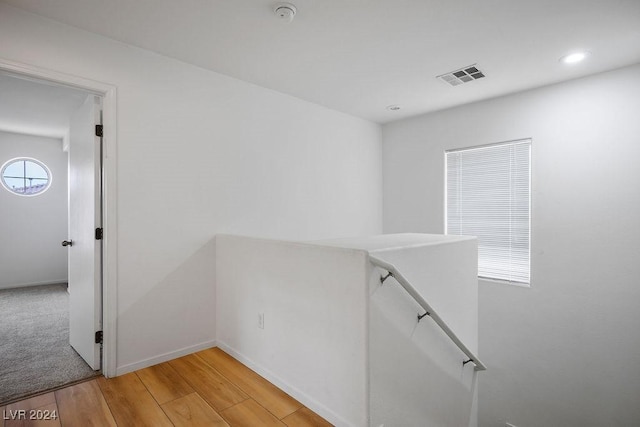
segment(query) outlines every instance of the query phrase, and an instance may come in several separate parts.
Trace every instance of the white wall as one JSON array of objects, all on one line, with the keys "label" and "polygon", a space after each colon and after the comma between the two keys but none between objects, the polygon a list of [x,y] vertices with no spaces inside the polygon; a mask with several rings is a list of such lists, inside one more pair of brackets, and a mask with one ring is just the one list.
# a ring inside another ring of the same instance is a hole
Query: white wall
[{"label": "white wall", "polygon": [[588,427],[640,425],[640,407],[637,403],[640,392],[640,311],[637,306],[640,299],[640,220],[640,119],[640,64],[607,73],[393,123],[383,127],[384,181],[384,232],[412,231],[441,233],[443,229],[444,149],[455,148],[532,137],[532,288],[480,282],[480,356],[489,368],[479,378],[479,426],[503,426],[506,420],[519,427],[568,425]]},{"label": "white wall", "polygon": [[[218,338],[220,346],[276,384],[333,424],[339,426],[367,426],[368,403],[367,376],[368,273],[370,266],[366,251],[222,235],[216,237],[217,301],[216,309]],[[264,313],[264,329],[258,327],[258,313]]]},{"label": "white wall", "polygon": [[[441,427],[476,427],[478,419],[477,394],[477,380],[485,373],[475,372],[473,363],[461,364],[467,358],[433,320],[426,316],[418,323],[417,315],[425,312],[394,279],[390,277],[380,286],[380,276],[384,271],[377,270],[371,273],[369,326],[370,392],[371,426],[413,427],[418,426]],[[427,236],[435,238],[433,242],[372,252],[371,255],[392,263],[426,300],[434,310],[472,352],[478,355],[478,326],[477,243],[475,239],[452,238],[448,241],[439,236]]]},{"label": "white wall", "polygon": [[214,245],[211,238],[217,233],[225,232],[292,239],[307,239],[376,233],[381,231],[381,133],[378,125],[64,25],[0,4],[0,57],[11,60],[117,85],[118,173],[118,338],[117,365],[120,373],[156,362],[160,354],[166,357],[212,344],[215,338]]},{"label": "white wall", "polygon": [[[477,241],[472,238],[424,235],[391,235],[357,238],[322,240],[306,244],[223,235],[216,236],[217,304],[216,308],[219,345],[337,426],[387,426],[477,427],[477,374],[472,364],[461,364],[467,358],[431,319],[426,318],[418,324],[416,315],[424,311],[392,278],[380,285],[381,272],[370,263],[368,253],[395,264],[469,348],[477,354],[478,299],[477,280]],[[264,328],[259,328],[258,315],[264,313]]]},{"label": "white wall", "polygon": [[48,167],[52,175],[51,187],[40,195],[28,197],[15,195],[0,185],[0,211],[2,219],[0,225],[0,289],[22,286],[67,282],[67,250],[61,246],[61,242],[67,238],[68,225],[67,220],[67,153],[62,151],[62,142],[57,139],[11,133],[0,131],[0,166],[10,159],[21,157],[30,157],[39,160]]}]

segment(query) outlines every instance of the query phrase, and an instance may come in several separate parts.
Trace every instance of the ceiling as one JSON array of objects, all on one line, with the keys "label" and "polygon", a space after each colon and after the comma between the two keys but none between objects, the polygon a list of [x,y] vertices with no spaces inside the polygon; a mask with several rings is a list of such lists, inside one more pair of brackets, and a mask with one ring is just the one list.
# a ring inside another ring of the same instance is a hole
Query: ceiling
[{"label": "ceiling", "polygon": [[62,139],[67,134],[70,118],[87,97],[87,93],[63,86],[16,76],[8,73],[0,72],[0,130],[16,133],[44,136]]},{"label": "ceiling", "polygon": [[[640,62],[640,0],[290,0],[299,9],[292,23],[277,20],[273,10],[274,0],[4,0],[4,2],[71,25],[350,114],[381,123],[592,74]],[[454,88],[437,79],[437,75],[476,63],[487,77]],[[568,66],[558,61],[561,56],[581,48],[592,53],[585,62]],[[385,108],[392,104],[400,104],[401,110],[390,111]]]}]

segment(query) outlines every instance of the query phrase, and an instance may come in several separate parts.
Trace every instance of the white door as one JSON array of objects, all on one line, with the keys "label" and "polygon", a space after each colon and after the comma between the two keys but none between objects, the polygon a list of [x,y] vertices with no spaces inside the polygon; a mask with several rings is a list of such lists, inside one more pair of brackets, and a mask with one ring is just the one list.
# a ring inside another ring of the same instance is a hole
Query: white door
[{"label": "white door", "polygon": [[101,152],[101,138],[96,136],[96,124],[100,124],[100,98],[90,94],[84,103],[71,118],[69,141],[69,239],[71,243],[68,248],[69,276],[70,344],[85,361],[95,370],[99,370],[101,363],[100,344],[96,344],[96,332],[102,330],[102,307],[101,260],[102,240],[96,240],[96,228],[101,228],[101,168],[100,164]]}]

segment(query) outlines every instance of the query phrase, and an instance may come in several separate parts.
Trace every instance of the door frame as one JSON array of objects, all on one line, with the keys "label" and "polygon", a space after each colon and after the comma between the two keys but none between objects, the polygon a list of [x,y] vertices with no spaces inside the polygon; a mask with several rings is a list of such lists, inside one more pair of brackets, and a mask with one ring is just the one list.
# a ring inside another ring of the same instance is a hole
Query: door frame
[{"label": "door frame", "polygon": [[102,97],[103,124],[102,183],[103,240],[102,261],[102,305],[103,327],[102,372],[105,377],[115,377],[117,366],[117,258],[117,169],[116,86],[101,82],[30,65],[7,60],[0,58],[0,70],[27,78],[47,81],[82,90]]}]

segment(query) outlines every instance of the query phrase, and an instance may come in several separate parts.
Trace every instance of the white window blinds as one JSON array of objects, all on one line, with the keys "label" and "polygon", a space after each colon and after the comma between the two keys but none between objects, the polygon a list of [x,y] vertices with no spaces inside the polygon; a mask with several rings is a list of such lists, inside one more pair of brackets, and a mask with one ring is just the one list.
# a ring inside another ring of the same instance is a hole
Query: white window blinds
[{"label": "white window blinds", "polygon": [[451,151],[446,151],[446,234],[477,236],[479,257],[478,261],[480,277],[523,283],[529,283],[530,277],[530,177],[531,139],[506,143]]}]

